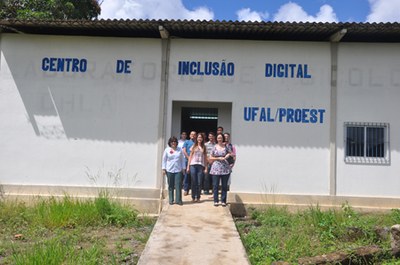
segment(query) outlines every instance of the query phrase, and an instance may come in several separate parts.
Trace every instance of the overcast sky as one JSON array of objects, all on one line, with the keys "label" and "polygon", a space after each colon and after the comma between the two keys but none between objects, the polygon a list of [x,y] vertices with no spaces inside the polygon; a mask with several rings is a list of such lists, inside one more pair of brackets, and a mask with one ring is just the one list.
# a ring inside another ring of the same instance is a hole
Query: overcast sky
[{"label": "overcast sky", "polygon": [[147,19],[204,20],[275,21],[309,22],[400,22],[400,0],[294,0],[292,1],[284,0],[185,0],[104,0],[101,6],[102,11],[99,19]]}]

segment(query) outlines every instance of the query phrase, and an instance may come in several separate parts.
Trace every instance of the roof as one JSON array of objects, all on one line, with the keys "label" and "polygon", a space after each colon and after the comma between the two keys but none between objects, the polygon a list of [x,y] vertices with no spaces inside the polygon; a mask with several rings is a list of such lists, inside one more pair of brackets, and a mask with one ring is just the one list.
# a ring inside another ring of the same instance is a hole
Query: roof
[{"label": "roof", "polygon": [[298,41],[330,41],[337,37],[342,42],[400,42],[400,23],[341,23],[281,22],[250,22],[228,21],[157,20],[43,20],[0,20],[0,33],[12,33],[58,35],[93,36],[118,37],[129,37],[160,38],[160,26],[166,30],[171,38],[208,39],[269,40]]}]

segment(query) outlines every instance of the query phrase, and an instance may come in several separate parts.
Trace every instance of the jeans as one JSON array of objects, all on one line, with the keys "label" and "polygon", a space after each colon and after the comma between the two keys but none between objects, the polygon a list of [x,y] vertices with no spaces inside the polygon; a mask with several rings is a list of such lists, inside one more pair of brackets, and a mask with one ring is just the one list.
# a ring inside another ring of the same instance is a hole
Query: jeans
[{"label": "jeans", "polygon": [[203,186],[204,194],[209,194],[210,187],[210,183],[211,185],[212,183],[211,175],[209,174],[211,167],[211,165],[208,165],[208,169],[207,173],[204,174],[204,180],[203,184],[204,184]]},{"label": "jeans", "polygon": [[202,165],[190,165],[191,179],[192,183],[191,187],[192,191],[192,199],[200,199],[201,195],[201,184],[203,180],[203,176],[204,168]]},{"label": "jeans", "polygon": [[190,179],[190,173],[187,173],[186,169],[187,167],[188,162],[186,159],[185,170],[183,181],[183,189],[186,193],[187,192],[189,191],[190,183],[191,182]]},{"label": "jeans", "polygon": [[169,203],[172,204],[174,201],[174,190],[175,188],[176,195],[175,202],[178,204],[182,204],[182,190],[181,185],[182,177],[182,173],[180,172],[175,173],[167,172],[168,184],[169,199]]},{"label": "jeans", "polygon": [[213,183],[213,192],[214,202],[217,203],[219,202],[218,193],[218,189],[220,181],[221,179],[221,201],[222,203],[226,203],[227,199],[227,195],[228,185],[227,185],[230,174],[226,174],[228,175],[212,175]]}]

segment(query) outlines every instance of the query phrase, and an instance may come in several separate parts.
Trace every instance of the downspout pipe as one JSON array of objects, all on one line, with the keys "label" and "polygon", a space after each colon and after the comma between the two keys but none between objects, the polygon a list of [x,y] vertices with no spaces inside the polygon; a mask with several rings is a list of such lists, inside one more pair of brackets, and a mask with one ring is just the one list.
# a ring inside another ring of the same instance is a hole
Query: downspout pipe
[{"label": "downspout pipe", "polygon": [[161,162],[162,158],[162,154],[167,142],[166,137],[167,114],[168,100],[168,73],[169,69],[170,47],[170,36],[168,31],[160,24],[159,29],[161,40],[162,57],[161,66],[161,73],[160,96],[160,108],[159,119],[160,123],[158,129],[158,145],[157,178],[157,185],[160,189],[159,200],[159,206],[158,213],[160,214],[162,210],[163,204],[165,184],[165,177],[160,169]]},{"label": "downspout pipe", "polygon": [[330,154],[329,191],[330,196],[337,196],[337,138],[337,89],[338,67],[338,53],[339,43],[344,36],[347,32],[347,29],[341,29],[341,30],[331,35],[329,39],[330,43],[331,59],[331,84],[330,107]]}]

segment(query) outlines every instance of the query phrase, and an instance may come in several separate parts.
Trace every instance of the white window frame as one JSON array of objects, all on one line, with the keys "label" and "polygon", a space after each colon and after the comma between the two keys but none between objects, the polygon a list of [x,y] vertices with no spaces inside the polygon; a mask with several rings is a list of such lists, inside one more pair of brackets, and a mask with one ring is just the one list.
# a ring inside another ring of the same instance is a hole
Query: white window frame
[{"label": "white window frame", "polygon": [[[390,129],[389,123],[365,122],[344,122],[344,159],[345,163],[352,164],[364,164],[385,165],[390,165],[390,154],[389,127]],[[367,151],[366,153],[367,143],[367,132],[366,128],[372,128],[370,127],[380,128],[384,129],[384,157],[367,157]],[[364,127],[364,156],[347,156],[347,127]]]}]

